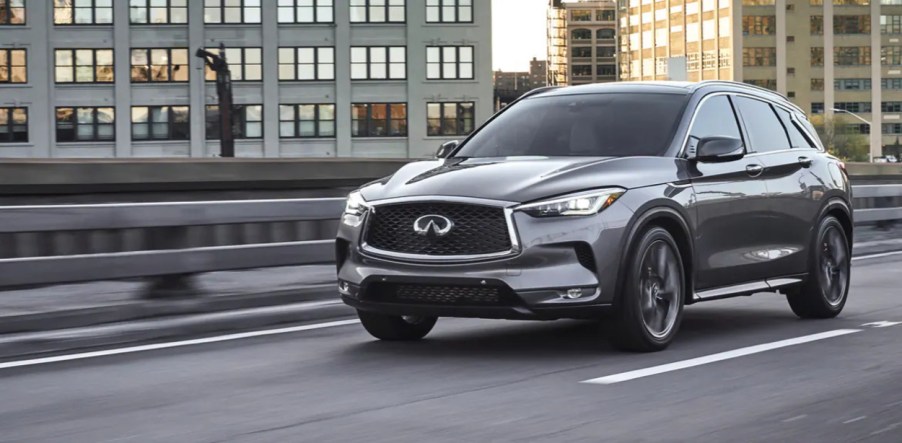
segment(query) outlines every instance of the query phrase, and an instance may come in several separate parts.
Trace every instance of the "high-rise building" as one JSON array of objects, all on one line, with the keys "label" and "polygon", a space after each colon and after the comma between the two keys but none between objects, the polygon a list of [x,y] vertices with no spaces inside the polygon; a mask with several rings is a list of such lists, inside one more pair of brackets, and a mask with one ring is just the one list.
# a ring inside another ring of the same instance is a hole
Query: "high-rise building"
[{"label": "high-rise building", "polygon": [[613,81],[617,80],[617,38],[616,3],[612,0],[576,0],[572,1],[550,0],[548,11],[548,85],[573,85]]},{"label": "high-rise building", "polygon": [[216,54],[223,43],[233,82],[235,147],[238,156],[261,157],[315,156],[420,157],[431,155],[442,142],[464,136],[493,113],[491,55],[491,2],[483,0],[97,0],[58,1],[42,0],[0,0],[0,157],[205,157],[219,154],[219,114],[214,77],[194,53],[202,47]]},{"label": "high-rise building", "polygon": [[530,70],[519,72],[506,72],[499,70],[494,72],[495,109],[498,110],[514,101],[523,94],[535,88],[546,86],[546,80],[547,62],[534,57],[530,62]]},{"label": "high-rise building", "polygon": [[902,129],[902,0],[711,0],[619,0],[620,76],[621,80],[648,80],[657,79],[688,80],[719,79],[741,81],[778,91],[812,114],[825,114],[826,120],[835,122],[837,132],[846,131],[869,134],[872,156],[881,156],[881,146],[894,144]]}]

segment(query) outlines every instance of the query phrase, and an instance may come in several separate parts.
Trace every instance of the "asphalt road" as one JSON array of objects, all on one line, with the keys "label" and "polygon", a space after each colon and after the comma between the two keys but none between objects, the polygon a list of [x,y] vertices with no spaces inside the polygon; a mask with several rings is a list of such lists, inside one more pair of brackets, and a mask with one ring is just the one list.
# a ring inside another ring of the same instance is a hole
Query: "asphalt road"
[{"label": "asphalt road", "polygon": [[[689,306],[679,338],[668,351],[652,354],[623,354],[607,346],[604,328],[592,323],[564,321],[542,323],[443,319],[427,340],[415,343],[385,343],[373,341],[355,324],[253,338],[0,370],[0,441],[116,442],[170,442],[473,441],[731,441],[902,442],[902,323],[902,282],[902,257],[856,261],[849,304],[839,319],[815,321],[796,320],[782,296],[762,295]],[[588,384],[583,381],[743,348],[842,329],[852,330],[842,335],[658,374],[614,384]]]}]

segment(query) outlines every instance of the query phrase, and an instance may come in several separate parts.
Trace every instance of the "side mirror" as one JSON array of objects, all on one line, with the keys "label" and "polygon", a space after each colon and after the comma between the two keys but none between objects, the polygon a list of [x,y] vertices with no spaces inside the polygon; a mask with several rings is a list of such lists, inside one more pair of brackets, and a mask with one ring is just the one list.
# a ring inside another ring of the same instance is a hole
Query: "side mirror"
[{"label": "side mirror", "polygon": [[744,147],[740,139],[729,137],[707,137],[699,140],[697,147],[695,159],[700,162],[725,162],[739,159],[744,156]]},{"label": "side mirror", "polygon": [[443,159],[448,157],[448,156],[452,152],[459,146],[460,142],[456,140],[452,141],[449,141],[442,144],[438,149],[435,154],[435,158],[439,159]]}]

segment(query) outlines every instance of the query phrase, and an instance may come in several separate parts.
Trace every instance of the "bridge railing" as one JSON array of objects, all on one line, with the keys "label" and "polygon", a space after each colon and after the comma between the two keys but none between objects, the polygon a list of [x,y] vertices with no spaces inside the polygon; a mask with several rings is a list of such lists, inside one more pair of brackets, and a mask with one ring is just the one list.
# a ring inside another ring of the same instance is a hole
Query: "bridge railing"
[{"label": "bridge railing", "polygon": [[[0,207],[0,250],[6,242],[6,251],[0,261],[0,288],[145,277],[151,277],[147,295],[153,296],[190,292],[190,275],[205,272],[334,262],[334,234],[344,203],[344,198],[322,198],[162,203],[131,203]],[[892,185],[858,185],[853,188],[856,224],[884,223],[902,219],[902,184]],[[14,246],[24,244],[43,243],[45,247],[29,251]]]}]

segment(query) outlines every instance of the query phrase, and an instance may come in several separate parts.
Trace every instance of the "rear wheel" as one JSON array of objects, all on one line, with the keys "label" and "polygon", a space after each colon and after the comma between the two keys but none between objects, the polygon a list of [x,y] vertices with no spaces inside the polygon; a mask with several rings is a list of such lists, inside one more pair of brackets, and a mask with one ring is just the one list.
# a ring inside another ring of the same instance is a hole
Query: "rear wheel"
[{"label": "rear wheel", "polygon": [[682,317],[685,282],[685,275],[682,261],[678,247],[672,236],[664,228],[654,227],[647,230],[632,250],[622,299],[617,314],[617,327],[610,338],[616,347],[626,350],[645,352],[662,350],[668,346],[678,331]]},{"label": "rear wheel", "polygon": [[833,318],[841,312],[847,299],[851,269],[851,253],[845,232],[840,222],[835,217],[829,216],[821,220],[810,259],[808,279],[805,284],[788,292],[787,299],[793,312],[801,318]]},{"label": "rear wheel", "polygon": [[437,321],[437,317],[401,316],[397,316],[358,310],[358,316],[364,328],[374,337],[382,340],[395,341],[407,341],[423,339],[432,329]]}]

